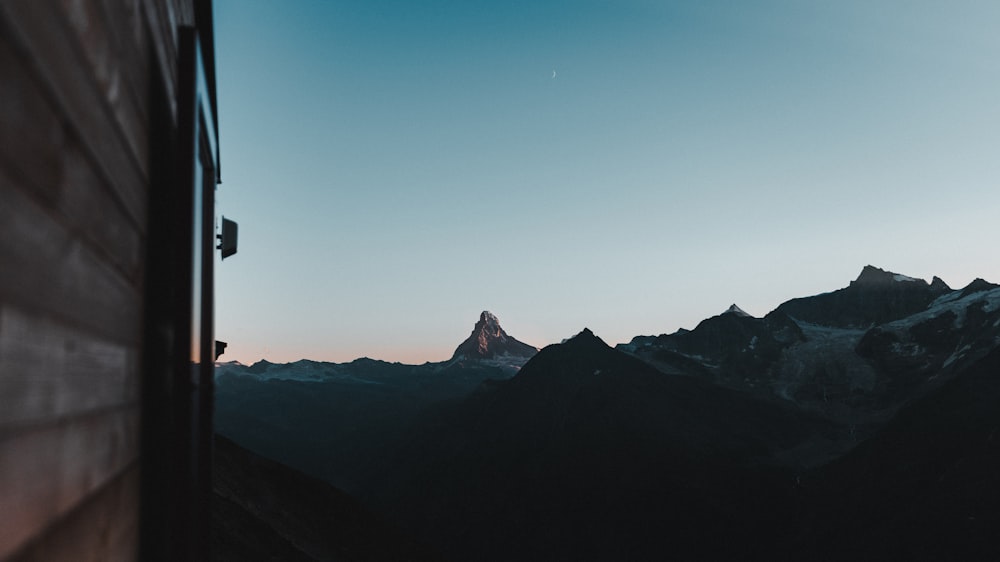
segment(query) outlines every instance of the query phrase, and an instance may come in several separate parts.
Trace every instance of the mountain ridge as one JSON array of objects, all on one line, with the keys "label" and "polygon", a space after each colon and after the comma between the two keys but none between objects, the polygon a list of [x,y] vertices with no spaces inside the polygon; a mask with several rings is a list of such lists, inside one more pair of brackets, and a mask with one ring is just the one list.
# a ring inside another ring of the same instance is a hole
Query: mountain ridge
[{"label": "mountain ridge", "polygon": [[[516,369],[504,364],[504,353],[477,359],[458,352],[450,361],[416,366],[365,359],[343,364],[303,362],[288,366],[262,363],[255,373],[236,365],[220,366],[218,420],[258,444],[299,451],[297,461],[455,559],[501,560],[606,559],[660,559],[665,553],[693,559],[815,559],[825,551],[843,553],[838,559],[864,559],[865,548],[878,547],[885,560],[895,553],[915,554],[908,525],[922,524],[919,543],[943,560],[956,550],[933,535],[935,525],[945,525],[952,537],[970,537],[970,553],[992,546],[985,524],[952,519],[981,493],[975,482],[996,483],[988,471],[996,455],[995,375],[1000,345],[1000,287],[978,279],[961,290],[868,266],[847,288],[787,302],[760,318],[738,313],[736,305],[686,331],[637,338],[613,348],[588,328],[536,352]],[[493,315],[484,310],[466,345],[510,341]],[[916,518],[895,507],[894,493],[915,497],[926,491],[932,495],[911,503],[922,510]],[[897,447],[920,465],[898,467],[892,464]],[[837,506],[843,496],[863,516],[854,524],[852,512]],[[298,381],[275,376],[285,369],[298,370]],[[964,404],[974,405],[970,432]],[[987,501],[1000,506],[996,493],[985,491]],[[872,474],[879,480],[857,493]],[[990,510],[970,511],[979,521]],[[933,452],[922,451],[924,440],[934,446]]]}]

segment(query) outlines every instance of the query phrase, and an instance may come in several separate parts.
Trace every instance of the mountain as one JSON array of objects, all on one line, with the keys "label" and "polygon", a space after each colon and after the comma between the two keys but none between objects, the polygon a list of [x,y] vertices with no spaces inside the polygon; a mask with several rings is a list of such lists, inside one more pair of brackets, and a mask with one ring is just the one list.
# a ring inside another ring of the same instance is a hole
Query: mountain
[{"label": "mountain", "polygon": [[907,396],[919,391],[922,385],[942,384],[956,372],[982,358],[1000,343],[1000,287],[977,280],[962,290],[942,295],[923,311],[905,318],[882,324],[867,331],[858,343],[856,353],[875,366],[883,377],[888,393]]},{"label": "mountain", "polygon": [[981,358],[1000,341],[1000,293],[997,286],[979,279],[957,292],[936,277],[932,283],[866,265],[849,287],[829,293],[787,301],[760,320],[731,310],[700,323],[694,330],[656,336],[639,336],[619,347],[668,374],[695,376],[766,399],[791,403],[845,425],[854,439],[863,437],[887,421],[901,405],[947,380],[953,372]]},{"label": "mountain", "polygon": [[488,311],[483,311],[470,336],[457,347],[453,355],[453,359],[493,359],[499,356],[509,356],[523,358],[529,358],[538,352],[537,348],[521,342],[510,336],[502,329],[496,316]]},{"label": "mountain", "polygon": [[367,507],[455,560],[634,560],[638,559],[851,560],[973,560],[998,558],[1000,490],[996,468],[1000,463],[1000,286],[978,279],[960,290],[868,266],[849,286],[830,293],[790,300],[759,319],[734,306],[686,331],[637,338],[613,349],[589,330],[528,356],[518,356],[493,315],[485,312],[450,361],[412,366],[362,359],[347,364],[311,363],[218,366],[218,420],[244,442],[284,453],[294,465],[348,490]]},{"label": "mountain", "polygon": [[869,265],[864,267],[858,278],[847,287],[830,293],[790,300],[780,305],[776,310],[800,321],[829,327],[865,329],[878,324],[900,319],[924,310],[934,299],[952,290],[936,276],[931,284],[926,281],[887,271]]},{"label": "mountain", "polygon": [[506,334],[492,314],[483,312],[471,338],[459,346],[459,351],[471,341],[483,341],[483,353],[467,355],[456,351],[456,358],[444,362],[409,365],[364,358],[341,364],[305,360],[284,364],[276,364],[263,360],[249,366],[233,363],[217,364],[215,379],[215,427],[219,433],[252,450],[352,492],[381,458],[381,451],[392,447],[415,417],[435,404],[462,399],[488,381],[509,379],[537,350]]},{"label": "mountain", "polygon": [[765,369],[779,357],[783,349],[806,339],[800,327],[786,315],[780,312],[773,312],[763,318],[754,318],[734,305],[723,313],[704,320],[693,330],[655,337],[640,336],[619,348],[637,355],[646,361],[671,374],[700,374],[712,377],[717,382],[724,383],[724,378],[715,377],[712,373],[734,370],[744,373],[758,372]]},{"label": "mountain", "polygon": [[789,559],[834,560],[995,560],[1000,554],[1000,470],[1000,348],[995,348],[986,355],[959,370],[951,380],[901,409],[883,430],[835,462],[804,474],[800,480],[801,530]]},{"label": "mountain", "polygon": [[[789,471],[817,461],[812,455],[816,443],[830,439],[837,430],[832,424],[789,408],[776,406],[696,378],[666,376],[638,359],[611,348],[587,329],[565,343],[545,347],[510,380],[482,388],[464,401],[440,408],[416,422],[397,454],[387,459],[362,495],[367,503],[457,560],[661,559],[665,555],[720,559],[768,554],[770,546],[757,543],[765,529],[788,527],[783,507],[793,478]],[[724,541],[716,539],[722,528],[728,535]]]},{"label": "mountain", "polygon": [[[920,361],[898,365],[896,376],[919,381],[919,391],[892,388],[886,371],[872,367],[881,379],[873,391],[897,404],[863,428],[818,417],[795,401],[760,397],[744,390],[726,388],[707,376],[671,376],[634,356],[610,348],[588,329],[560,345],[545,347],[510,380],[484,387],[464,401],[441,408],[418,420],[401,449],[384,464],[362,496],[365,502],[457,559],[495,560],[770,559],[815,560],[887,560],[994,559],[1000,552],[1000,475],[1000,333],[1000,289],[983,286],[975,291],[950,291],[919,312],[868,331],[828,328],[834,334],[823,338],[815,328],[801,332],[831,347],[877,333],[898,335],[894,354],[906,349],[911,336],[930,350],[923,358],[939,357],[931,370]],[[690,332],[674,334],[683,345],[709,353],[731,349],[725,343],[734,331],[748,338],[788,322],[780,311],[773,313],[773,324],[728,311]],[[801,346],[791,357],[820,349],[794,337],[780,355]],[[706,341],[687,340],[700,330]],[[934,349],[954,351],[943,359]]]},{"label": "mountain", "polygon": [[256,455],[217,434],[214,442],[212,522],[212,560],[223,562],[286,561],[352,561],[441,560],[431,548],[405,535],[362,507],[357,500],[321,481],[310,478],[283,465]]}]

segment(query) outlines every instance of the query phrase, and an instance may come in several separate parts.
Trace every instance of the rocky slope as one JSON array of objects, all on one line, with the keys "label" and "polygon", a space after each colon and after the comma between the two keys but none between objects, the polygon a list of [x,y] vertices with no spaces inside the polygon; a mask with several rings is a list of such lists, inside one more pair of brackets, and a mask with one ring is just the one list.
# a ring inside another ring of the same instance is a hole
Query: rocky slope
[{"label": "rocky slope", "polygon": [[998,555],[1000,434],[1000,287],[981,280],[955,291],[937,279],[930,283],[868,266],[846,289],[787,302],[762,318],[754,318],[735,306],[689,330],[658,336],[640,336],[615,350],[587,330],[511,367],[511,339],[486,312],[449,362],[406,367],[366,359],[343,365],[310,363],[221,368],[219,377],[221,417],[246,439],[295,452],[299,466],[311,466],[331,482],[344,481],[367,505],[456,560],[630,560],[641,559],[934,560],[995,559]]},{"label": "rocky slope", "polygon": [[1000,348],[994,348],[989,354],[956,371],[954,378],[904,407],[885,428],[841,459],[803,475],[798,489],[802,531],[794,541],[795,559],[836,560],[983,560],[1000,558],[1000,470]]},{"label": "rocky slope", "polygon": [[421,420],[410,432],[406,446],[389,458],[366,495],[368,503],[458,560],[624,560],[673,558],[696,560],[990,560],[1000,554],[1000,476],[1000,348],[955,370],[947,383],[930,388],[839,459],[807,467],[802,461],[842,435],[835,424],[808,415],[791,403],[766,402],[696,377],[668,376],[607,346],[587,330],[563,344],[544,348],[519,374]]},{"label": "rocky slope", "polygon": [[216,435],[213,462],[212,543],[212,560],[223,562],[281,561],[285,562],[441,560],[432,549],[405,535],[365,509],[354,499],[324,482],[310,478],[285,466],[254,454]]},{"label": "rocky slope", "polygon": [[494,359],[505,356],[526,359],[532,357],[538,350],[534,347],[519,341],[506,333],[500,325],[497,317],[488,311],[483,311],[470,336],[457,347],[453,355],[453,360],[460,359]]},{"label": "rocky slope", "polygon": [[[627,560],[700,557],[743,558],[769,555],[773,545],[756,540],[768,529],[787,527],[785,504],[793,477],[787,468],[773,467],[785,463],[800,471],[814,451],[813,442],[829,440],[837,431],[830,423],[789,408],[783,408],[695,378],[666,376],[640,361],[608,346],[587,329],[563,344],[545,347],[512,379],[484,389],[464,401],[422,419],[409,433],[406,443],[373,478],[364,496],[369,503],[458,560]],[[723,528],[727,540],[715,540]]]},{"label": "rocky slope", "polygon": [[814,296],[794,299],[781,304],[776,310],[803,322],[838,328],[866,329],[874,325],[900,319],[923,310],[936,298],[952,290],[936,276],[931,283],[918,279],[887,271],[868,265],[848,287],[828,293]]}]

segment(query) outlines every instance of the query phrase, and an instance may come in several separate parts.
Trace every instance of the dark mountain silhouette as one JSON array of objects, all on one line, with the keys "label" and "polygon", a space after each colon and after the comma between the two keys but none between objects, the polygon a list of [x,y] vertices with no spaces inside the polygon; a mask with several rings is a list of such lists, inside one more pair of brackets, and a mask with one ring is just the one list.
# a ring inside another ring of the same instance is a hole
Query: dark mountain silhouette
[{"label": "dark mountain silhouette", "polygon": [[797,541],[797,551],[814,560],[989,560],[1000,558],[1000,425],[1000,348],[994,348],[989,354],[963,370],[946,384],[904,408],[882,431],[840,459],[802,477],[802,501],[808,515],[802,519],[803,532]]},{"label": "dark mountain silhouette", "polygon": [[[810,460],[812,442],[825,440],[834,428],[827,422],[692,378],[666,376],[640,361],[609,347],[587,329],[563,344],[545,347],[513,379],[482,390],[462,403],[438,411],[410,432],[406,448],[383,465],[388,469],[374,475],[366,496],[373,505],[458,560],[499,560],[656,559],[667,553],[686,559],[768,553],[770,545],[757,543],[765,529],[787,526],[781,507],[788,498],[792,477],[785,469],[767,467],[781,464],[798,466]],[[725,541],[716,540],[720,527],[730,534]]]},{"label": "dark mountain silhouette", "polygon": [[364,508],[354,499],[324,482],[310,478],[285,466],[254,454],[221,437],[216,435],[213,468],[212,559],[219,562],[290,561],[356,561],[441,560],[434,551],[387,524]]},{"label": "dark mountain silhouette", "polygon": [[980,278],[977,278],[961,290],[961,298],[979,292],[990,291],[997,288],[1000,288],[1000,285],[988,282]]},{"label": "dark mountain silhouette", "polygon": [[414,366],[381,362],[365,359],[342,365],[324,364],[303,365],[299,363],[272,367],[268,374],[274,378],[257,378],[238,368],[230,368],[217,373],[215,423],[216,431],[257,452],[288,464],[310,475],[324,479],[348,491],[354,491],[358,480],[378,459],[382,448],[399,437],[418,414],[433,404],[466,396],[488,378],[505,379],[510,376],[504,368],[468,362],[463,364]]},{"label": "dark mountain silhouette", "polygon": [[487,312],[450,362],[408,366],[365,359],[342,365],[307,362],[219,367],[219,412],[225,426],[242,440],[284,451],[290,461],[357,495],[369,507],[456,560],[625,560],[674,558],[688,560],[975,560],[996,558],[1000,484],[997,480],[1000,398],[1000,287],[979,279],[954,292],[937,277],[930,283],[868,266],[847,289],[787,302],[760,319],[734,306],[688,330],[657,336],[639,336],[613,350],[587,329],[560,345],[548,346],[528,360],[501,346],[512,341]]},{"label": "dark mountain silhouette", "polygon": [[698,374],[711,377],[718,382],[726,384],[726,371],[737,371],[741,374],[765,372],[780,356],[783,349],[806,339],[802,331],[794,321],[783,313],[775,311],[762,318],[754,318],[734,306],[720,315],[704,320],[693,330],[655,337],[641,336],[634,338],[631,343],[619,346],[622,350],[631,352],[671,374]]},{"label": "dark mountain silhouette", "polygon": [[287,364],[275,364],[262,360],[249,367],[231,363],[217,366],[215,425],[218,432],[259,453],[288,464],[306,473],[326,480],[349,492],[355,491],[359,482],[381,459],[381,451],[399,439],[416,416],[434,404],[464,398],[486,381],[507,379],[538,350],[520,342],[503,331],[492,314],[483,312],[471,338],[458,347],[460,351],[471,342],[484,345],[481,355],[469,356],[456,352],[457,358],[445,362],[408,365],[361,358],[349,363],[339,364],[303,360]]},{"label": "dark mountain silhouette", "polygon": [[882,323],[900,319],[923,310],[936,298],[951,290],[944,282],[937,278],[930,284],[921,279],[916,279],[890,272],[869,265],[864,267],[859,277],[846,288],[829,293],[790,300],[782,304],[776,309],[799,321],[840,328],[858,328],[865,329]]},{"label": "dark mountain silhouette", "polygon": [[[788,402],[846,425],[855,438],[866,436],[886,422],[900,405],[946,381],[952,373],[978,359],[996,344],[1000,331],[1000,293],[994,285],[978,279],[960,291],[952,291],[938,277],[931,283],[868,266],[847,289],[786,302],[760,320],[731,310],[702,322],[693,330],[658,336],[639,336],[619,347],[667,373],[694,376],[764,398]],[[874,320],[876,311],[882,311],[878,325],[857,328]]]},{"label": "dark mountain silhouette", "polygon": [[668,377],[605,345],[587,329],[566,343],[544,349],[512,379],[481,391],[463,403],[444,409],[410,433],[410,446],[394,457],[367,496],[372,505],[458,559],[590,560],[679,559],[910,560],[992,560],[1000,544],[1000,471],[1000,352],[998,348],[956,373],[948,383],[931,389],[841,459],[826,466],[806,470],[807,458],[838,432],[829,423],[690,377]]},{"label": "dark mountain silhouette", "polygon": [[458,346],[453,355],[453,359],[463,358],[470,359],[492,359],[498,356],[509,356],[529,358],[538,352],[537,348],[521,342],[510,336],[502,329],[496,316],[488,311],[483,311],[469,338]]}]

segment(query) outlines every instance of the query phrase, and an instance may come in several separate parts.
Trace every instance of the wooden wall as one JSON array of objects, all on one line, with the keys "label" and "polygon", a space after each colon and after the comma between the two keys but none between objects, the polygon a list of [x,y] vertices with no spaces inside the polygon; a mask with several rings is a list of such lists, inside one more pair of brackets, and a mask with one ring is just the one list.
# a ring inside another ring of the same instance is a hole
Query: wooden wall
[{"label": "wooden wall", "polygon": [[194,22],[193,0],[0,0],[0,560],[131,560],[137,557],[139,534],[139,434],[144,282],[151,158],[150,135],[169,133],[151,130],[151,83],[162,83],[167,91],[159,99],[175,100],[177,26]]}]

